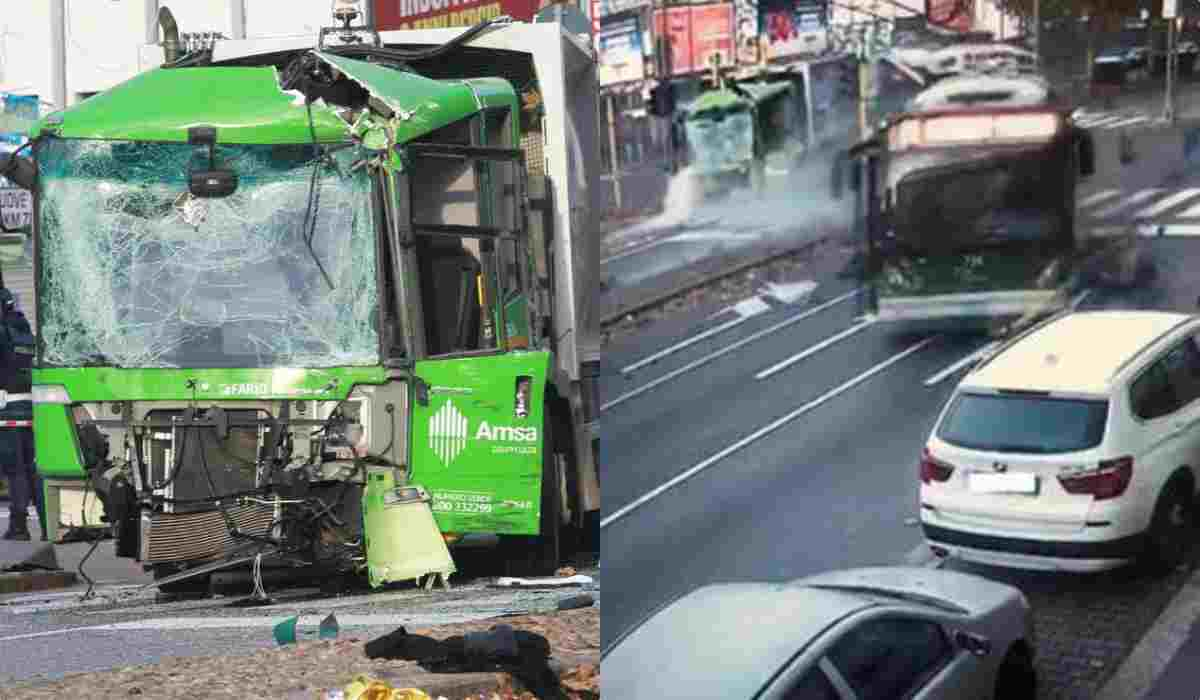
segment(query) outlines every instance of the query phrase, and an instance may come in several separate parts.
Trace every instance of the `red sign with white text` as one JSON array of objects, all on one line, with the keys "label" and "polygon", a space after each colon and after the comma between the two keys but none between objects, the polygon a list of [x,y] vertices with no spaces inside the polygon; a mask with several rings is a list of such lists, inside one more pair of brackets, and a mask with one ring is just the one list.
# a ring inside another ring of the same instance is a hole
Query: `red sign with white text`
[{"label": "red sign with white text", "polygon": [[477,23],[505,15],[512,17],[516,21],[531,21],[539,8],[540,0],[374,0],[374,22],[379,31],[413,29],[424,29],[473,26]]},{"label": "red sign with white text", "polygon": [[734,64],[734,8],[732,4],[720,4],[677,6],[655,11],[654,20],[657,34],[666,38],[670,46],[670,59],[671,75],[676,76],[707,70],[712,66],[709,62],[714,54],[720,55],[722,67]]},{"label": "red sign with white text", "polygon": [[948,29],[963,32],[969,32],[973,29],[974,0],[926,0],[926,16],[930,23]]}]

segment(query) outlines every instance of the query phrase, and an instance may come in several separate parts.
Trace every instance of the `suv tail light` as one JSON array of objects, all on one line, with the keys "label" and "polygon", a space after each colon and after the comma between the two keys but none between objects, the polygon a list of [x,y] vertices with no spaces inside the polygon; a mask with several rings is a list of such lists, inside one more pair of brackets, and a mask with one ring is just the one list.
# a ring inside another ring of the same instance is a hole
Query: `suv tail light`
[{"label": "suv tail light", "polygon": [[920,461],[920,477],[922,482],[927,484],[933,481],[944,482],[948,480],[953,473],[954,467],[943,462],[933,457],[928,448],[924,448]]},{"label": "suv tail light", "polygon": [[1114,459],[1101,461],[1096,468],[1058,476],[1059,481],[1065,491],[1072,494],[1090,494],[1097,500],[1111,499],[1123,494],[1131,481],[1133,466],[1133,457],[1126,456]]}]

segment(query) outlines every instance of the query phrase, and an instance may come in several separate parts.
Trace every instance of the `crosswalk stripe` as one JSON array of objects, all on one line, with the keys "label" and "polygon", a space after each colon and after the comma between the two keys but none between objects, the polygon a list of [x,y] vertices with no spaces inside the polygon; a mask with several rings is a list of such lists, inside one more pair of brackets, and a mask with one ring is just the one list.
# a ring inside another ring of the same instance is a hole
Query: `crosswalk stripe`
[{"label": "crosswalk stripe", "polygon": [[1176,214],[1173,218],[1200,218],[1200,203]]},{"label": "crosswalk stripe", "polygon": [[1110,216],[1124,209],[1141,203],[1156,196],[1165,190],[1159,189],[1147,189],[1139,192],[1113,205],[1103,208],[1092,215],[1099,218]]},{"label": "crosswalk stripe", "polygon": [[1114,129],[1132,125],[1141,122],[1148,122],[1150,118],[1143,116],[1138,116],[1113,124],[1109,124],[1104,127]]},{"label": "crosswalk stripe", "polygon": [[1085,128],[1096,128],[1108,125],[1114,122],[1119,122],[1122,118],[1118,116],[1107,116],[1096,119],[1081,120],[1076,123]]},{"label": "crosswalk stripe", "polygon": [[[1200,188],[1190,188],[1181,191],[1169,196],[1150,206],[1137,212],[1134,216],[1140,218],[1156,216],[1173,207],[1177,206],[1187,200],[1200,194]],[[1200,209],[1199,205],[1192,209]]]},{"label": "crosswalk stripe", "polygon": [[1091,206],[1107,199],[1110,199],[1119,195],[1122,191],[1115,189],[1111,189],[1096,193],[1087,197],[1078,203],[1079,207],[1083,208]]}]

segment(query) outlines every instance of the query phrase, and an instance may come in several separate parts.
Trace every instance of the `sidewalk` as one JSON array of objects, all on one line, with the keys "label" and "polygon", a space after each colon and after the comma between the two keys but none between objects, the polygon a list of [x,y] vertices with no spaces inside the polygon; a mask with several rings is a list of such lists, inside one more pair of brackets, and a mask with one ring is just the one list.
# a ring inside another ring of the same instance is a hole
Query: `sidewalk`
[{"label": "sidewalk", "polygon": [[1189,579],[1094,700],[1171,700],[1196,697],[1200,681],[1200,670],[1196,665],[1200,660],[1200,569],[1194,569]]}]

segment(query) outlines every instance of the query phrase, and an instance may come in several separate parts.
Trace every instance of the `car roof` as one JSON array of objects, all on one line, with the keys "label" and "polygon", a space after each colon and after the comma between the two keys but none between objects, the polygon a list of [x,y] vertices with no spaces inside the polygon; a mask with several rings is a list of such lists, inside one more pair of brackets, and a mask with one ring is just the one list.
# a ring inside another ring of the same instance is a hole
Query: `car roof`
[{"label": "car roof", "polygon": [[844,617],[877,604],[852,594],[789,584],[735,583],[708,585],[695,590],[657,612],[614,645],[601,660],[606,695],[629,700],[662,698],[662,684],[669,684],[672,697],[706,697],[751,698],[814,638]]},{"label": "car roof", "polygon": [[1144,348],[1184,322],[1195,318],[1187,314],[1151,311],[1089,311],[1073,313],[1052,321],[1017,339],[966,376],[960,386],[964,388],[1004,389],[1087,394],[1106,394],[1115,374]]}]

